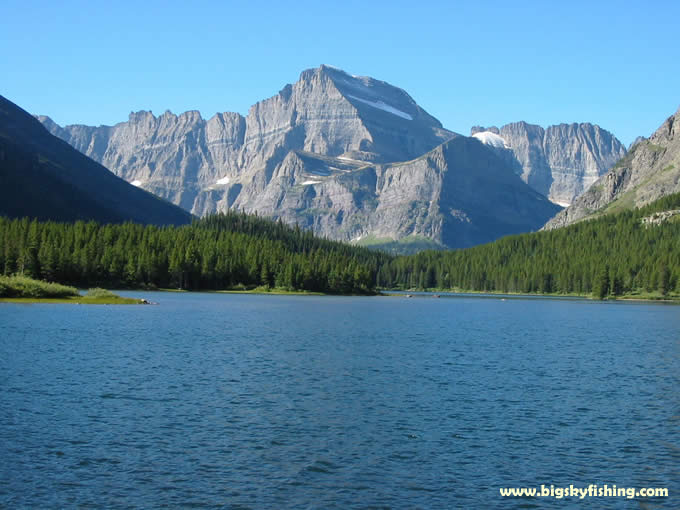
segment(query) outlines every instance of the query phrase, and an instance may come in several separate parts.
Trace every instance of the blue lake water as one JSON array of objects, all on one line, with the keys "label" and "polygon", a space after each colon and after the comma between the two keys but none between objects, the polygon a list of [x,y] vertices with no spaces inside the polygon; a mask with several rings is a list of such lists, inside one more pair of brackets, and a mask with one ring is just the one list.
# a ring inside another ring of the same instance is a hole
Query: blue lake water
[{"label": "blue lake water", "polygon": [[[340,508],[645,508],[680,508],[680,306],[543,299],[271,296],[129,292],[160,304],[153,306],[0,305],[0,508]],[[537,487],[542,484],[669,488],[670,497],[653,499],[501,498],[499,487]]]}]

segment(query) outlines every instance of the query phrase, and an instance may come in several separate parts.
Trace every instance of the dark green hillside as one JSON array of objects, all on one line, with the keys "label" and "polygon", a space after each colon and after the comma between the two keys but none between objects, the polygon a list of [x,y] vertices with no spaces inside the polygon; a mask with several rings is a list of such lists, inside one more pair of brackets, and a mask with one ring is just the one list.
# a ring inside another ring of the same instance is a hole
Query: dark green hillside
[{"label": "dark green hillside", "polygon": [[129,223],[118,225],[77,222],[73,224],[19,220],[0,219],[0,274],[24,274],[30,277],[84,287],[168,287],[197,290],[220,290],[238,287],[262,287],[334,293],[370,293],[374,291],[376,270],[390,257],[367,249],[316,238],[311,233],[253,216],[231,212],[200,220],[189,226],[160,228]]},{"label": "dark green hillside", "polygon": [[32,116],[0,95],[0,215],[12,217],[33,217],[43,220],[72,221],[79,220],[94,220],[104,222],[133,221],[148,224],[185,224],[191,222],[191,215],[179,208],[127,183],[50,133]]},{"label": "dark green hillside", "polygon": [[463,250],[440,252],[430,251],[411,256],[394,259],[381,268],[378,275],[378,285],[385,287],[458,289],[465,290],[531,293],[590,294],[600,297],[624,295],[651,295],[664,296],[680,292],[680,215],[667,214],[668,218],[653,225],[645,225],[642,219],[661,211],[680,210],[680,194],[673,194],[661,199],[643,208],[617,213],[556,230],[505,237],[492,243]]}]

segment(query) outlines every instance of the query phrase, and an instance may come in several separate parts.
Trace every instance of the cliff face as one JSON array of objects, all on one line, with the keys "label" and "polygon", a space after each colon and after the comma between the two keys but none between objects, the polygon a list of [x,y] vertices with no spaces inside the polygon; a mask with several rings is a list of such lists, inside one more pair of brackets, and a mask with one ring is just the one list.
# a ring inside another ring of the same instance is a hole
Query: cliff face
[{"label": "cliff face", "polygon": [[260,193],[241,193],[235,204],[247,211],[283,219],[335,239],[350,241],[373,239],[398,239],[409,236],[427,237],[444,246],[458,248],[488,242],[504,235],[535,230],[561,209],[525,184],[494,152],[473,138],[456,137],[418,158],[407,162],[379,164],[328,157],[302,152],[291,152],[277,168],[268,186]]},{"label": "cliff face", "polygon": [[501,128],[473,128],[472,135],[493,146],[496,150],[512,154],[504,157],[514,157],[516,170],[527,184],[560,205],[568,205],[588,188],[626,154],[625,148],[612,134],[598,126],[587,123],[550,126],[546,129],[523,122],[518,122],[505,125]]},{"label": "cliff face", "polygon": [[234,168],[244,140],[245,119],[237,114],[218,114],[205,122],[196,111],[189,111],[178,116],[168,112],[156,117],[149,112],[131,113],[127,122],[111,127],[107,126],[93,127],[77,125],[61,128],[46,117],[37,117],[51,132],[127,181],[141,187],[186,209],[192,211],[197,196],[202,188],[216,181],[222,169]]},{"label": "cliff face", "polygon": [[355,77],[326,65],[316,69],[304,71],[295,85],[288,85],[275,96],[255,104],[246,118],[236,113],[217,114],[206,122],[195,110],[178,115],[167,112],[157,118],[150,112],[131,113],[127,122],[115,125],[95,127],[76,125],[61,128],[44,115],[37,117],[50,131],[126,180],[169,200],[196,214],[202,215],[233,205],[235,199],[248,185],[253,193],[260,193],[290,151],[303,151],[331,156],[343,156],[359,160],[381,162],[407,160],[419,156],[456,135],[443,129],[438,121],[420,108],[406,92],[383,82],[365,77]]},{"label": "cliff face", "polygon": [[450,247],[467,246],[508,234],[536,229],[560,209],[521,181],[514,156],[498,154],[483,144],[443,129],[439,121],[420,108],[405,91],[371,78],[354,76],[327,66],[302,72],[299,81],[282,89],[277,95],[254,105],[246,117],[233,113],[218,114],[206,121],[196,112],[187,112],[178,116],[169,112],[157,117],[148,112],[132,113],[128,121],[111,127],[58,126],[46,117],[38,117],[45,127],[132,184],[144,188],[200,216],[234,207],[314,229],[319,234],[346,241],[373,238],[396,239],[412,235],[424,236]]},{"label": "cliff face", "polygon": [[558,228],[590,217],[595,214],[601,214],[638,207],[649,203],[668,194],[680,192],[680,139],[678,135],[680,128],[680,108],[673,116],[669,117],[659,129],[648,139],[642,139],[632,146],[630,152],[622,159],[606,174],[597,181],[569,207],[561,212],[545,225],[546,229]]}]

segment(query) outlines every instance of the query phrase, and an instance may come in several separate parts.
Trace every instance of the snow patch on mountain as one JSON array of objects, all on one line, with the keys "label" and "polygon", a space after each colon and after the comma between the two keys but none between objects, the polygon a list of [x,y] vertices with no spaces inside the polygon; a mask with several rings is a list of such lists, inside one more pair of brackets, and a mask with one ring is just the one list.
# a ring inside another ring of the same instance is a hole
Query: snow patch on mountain
[{"label": "snow patch on mountain", "polygon": [[509,149],[510,145],[506,141],[504,138],[490,131],[479,132],[471,135],[487,145],[493,146],[495,148],[502,148]]},{"label": "snow patch on mountain", "polygon": [[230,183],[230,178],[228,177],[224,177],[215,182],[218,185],[225,185]]},{"label": "snow patch on mountain", "polygon": [[407,120],[413,120],[412,116],[385,103],[381,100],[376,101],[372,101],[348,94],[348,98],[349,97],[373,107],[379,109],[397,116]]},{"label": "snow patch on mountain", "polygon": [[130,182],[130,184],[136,187],[138,187],[142,185],[142,181],[138,180],[133,180],[135,181]]}]

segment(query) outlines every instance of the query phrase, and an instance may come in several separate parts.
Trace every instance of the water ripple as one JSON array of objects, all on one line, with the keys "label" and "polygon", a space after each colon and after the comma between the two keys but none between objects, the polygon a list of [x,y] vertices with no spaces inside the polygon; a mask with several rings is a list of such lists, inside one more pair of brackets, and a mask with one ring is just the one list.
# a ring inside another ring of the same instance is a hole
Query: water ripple
[{"label": "water ripple", "polygon": [[[638,304],[597,304],[576,300],[497,300],[466,298],[404,300],[369,298],[148,294],[158,307],[0,306],[0,507],[201,508],[565,508],[582,503],[572,499],[501,499],[498,487],[605,484],[636,487],[668,487],[671,494],[680,492],[678,469],[680,458],[680,320],[676,308]],[[605,497],[596,501],[597,508],[621,508],[630,502]],[[673,498],[649,500],[650,508],[673,508]]]}]

